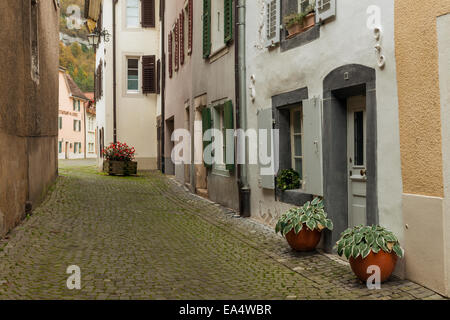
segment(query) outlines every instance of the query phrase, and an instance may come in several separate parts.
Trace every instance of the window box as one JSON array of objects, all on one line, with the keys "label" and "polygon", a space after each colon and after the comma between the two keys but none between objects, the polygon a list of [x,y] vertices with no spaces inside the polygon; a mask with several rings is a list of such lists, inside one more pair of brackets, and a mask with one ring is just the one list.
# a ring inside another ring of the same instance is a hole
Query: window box
[{"label": "window box", "polygon": [[286,39],[290,39],[296,36],[296,35],[306,31],[310,29],[315,26],[315,13],[311,13],[306,16],[301,24],[295,24],[287,28],[289,34],[286,38]]},{"label": "window box", "polygon": [[131,161],[115,161],[105,160],[103,164],[103,171],[113,176],[119,175],[124,176],[136,175],[137,173],[137,162]]},{"label": "window box", "polygon": [[314,199],[313,195],[306,193],[302,190],[301,189],[293,190],[288,190],[284,191],[277,189],[276,192],[276,196],[278,200],[279,201],[283,203],[290,204],[296,206],[303,206],[306,202],[311,201]]}]

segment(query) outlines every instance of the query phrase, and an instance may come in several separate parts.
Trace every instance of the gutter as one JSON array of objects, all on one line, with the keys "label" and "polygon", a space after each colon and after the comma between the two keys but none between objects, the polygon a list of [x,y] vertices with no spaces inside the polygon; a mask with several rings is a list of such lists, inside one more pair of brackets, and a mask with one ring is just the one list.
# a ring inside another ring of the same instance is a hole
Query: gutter
[{"label": "gutter", "polygon": [[[246,77],[246,27],[245,29],[246,11],[245,0],[238,0],[235,9],[236,21],[235,31],[236,35],[235,52],[235,81],[236,99],[237,129],[242,129],[245,133],[247,130],[247,120]],[[251,213],[250,202],[250,187],[248,183],[248,166],[247,162],[248,146],[245,140],[245,164],[238,165],[239,209],[241,217],[250,217]]]},{"label": "gutter", "polygon": [[117,108],[117,98],[116,89],[117,85],[116,78],[116,5],[118,1],[119,0],[113,0],[113,8],[112,6],[113,14],[113,142],[117,144],[117,116],[116,112]]},{"label": "gutter", "polygon": [[166,65],[165,42],[165,8],[166,2],[165,0],[161,0],[160,3],[161,8],[160,9],[161,33],[161,71],[160,69],[161,75],[161,132],[160,137],[161,143],[160,141],[161,147],[161,171],[164,175],[165,171],[165,93]]}]

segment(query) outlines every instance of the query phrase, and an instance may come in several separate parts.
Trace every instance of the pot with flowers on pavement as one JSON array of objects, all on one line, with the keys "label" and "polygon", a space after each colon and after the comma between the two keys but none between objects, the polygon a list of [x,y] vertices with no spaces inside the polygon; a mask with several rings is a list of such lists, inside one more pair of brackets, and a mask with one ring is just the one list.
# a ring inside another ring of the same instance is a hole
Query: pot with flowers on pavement
[{"label": "pot with flowers on pavement", "polygon": [[345,256],[349,261],[352,269],[355,274],[361,281],[366,282],[373,273],[370,268],[374,266],[380,267],[381,275],[381,282],[387,281],[394,271],[398,258],[402,258],[404,253],[396,236],[385,228],[380,226],[375,225],[373,226],[358,226],[347,230],[342,233],[341,238],[336,244],[336,248],[340,256]]},{"label": "pot with flowers on pavement", "polygon": [[331,220],[327,218],[327,215],[324,209],[323,201],[319,198],[315,198],[312,202],[308,202],[303,206],[299,208],[292,208],[282,215],[276,226],[276,232],[281,234],[285,237],[291,248],[297,251],[314,251],[321,239],[322,231],[325,229],[333,230],[333,224]]},{"label": "pot with flowers on pavement", "polygon": [[116,142],[111,144],[103,150],[103,155],[105,158],[103,165],[103,171],[111,175],[119,175],[123,176],[136,175],[137,173],[137,162],[133,161],[135,154],[135,147],[130,147],[125,143]]}]

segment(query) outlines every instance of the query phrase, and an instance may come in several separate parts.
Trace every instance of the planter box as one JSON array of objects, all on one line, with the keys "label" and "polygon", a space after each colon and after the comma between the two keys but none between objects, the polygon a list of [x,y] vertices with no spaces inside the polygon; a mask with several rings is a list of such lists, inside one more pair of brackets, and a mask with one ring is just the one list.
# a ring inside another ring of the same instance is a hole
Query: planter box
[{"label": "planter box", "polygon": [[129,161],[130,162],[120,161],[111,161],[105,160],[103,164],[103,170],[104,172],[109,174],[110,175],[120,175],[124,176],[135,175],[137,174],[137,162]]},{"label": "planter box", "polygon": [[315,25],[315,13],[309,13],[305,18],[305,19],[301,25],[297,24],[287,29],[289,34],[286,39],[290,39],[296,36],[296,35],[306,31],[314,27]]}]

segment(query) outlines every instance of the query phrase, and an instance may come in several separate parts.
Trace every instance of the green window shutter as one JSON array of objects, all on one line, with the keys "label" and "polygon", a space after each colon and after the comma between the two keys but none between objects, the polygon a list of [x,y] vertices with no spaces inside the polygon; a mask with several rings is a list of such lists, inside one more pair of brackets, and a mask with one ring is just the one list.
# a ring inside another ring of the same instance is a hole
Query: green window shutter
[{"label": "green window shutter", "polygon": [[233,38],[233,0],[224,0],[224,41],[226,44],[230,42]]},{"label": "green window shutter", "polygon": [[[211,109],[209,108],[204,108],[202,111],[202,133],[204,138],[206,131],[210,130],[212,126]],[[205,150],[207,146],[212,142],[210,141],[203,141],[203,150]],[[211,164],[207,164],[204,160],[204,164],[206,168],[212,168],[212,166]]]},{"label": "green window shutter", "polygon": [[74,98],[73,103],[73,111],[76,111],[76,102]]},{"label": "green window shutter", "polygon": [[205,59],[208,58],[211,52],[211,0],[203,0],[203,56]]},{"label": "green window shutter", "polygon": [[[229,171],[234,171],[235,167],[234,152],[234,130],[233,134],[228,137],[228,130],[233,130],[234,128],[234,111],[232,102],[231,100],[224,103],[224,123],[225,135],[224,139],[225,149],[225,157],[226,169]],[[231,142],[229,146],[232,146],[232,150],[227,149],[228,145],[227,143],[228,139],[231,139]]]}]

